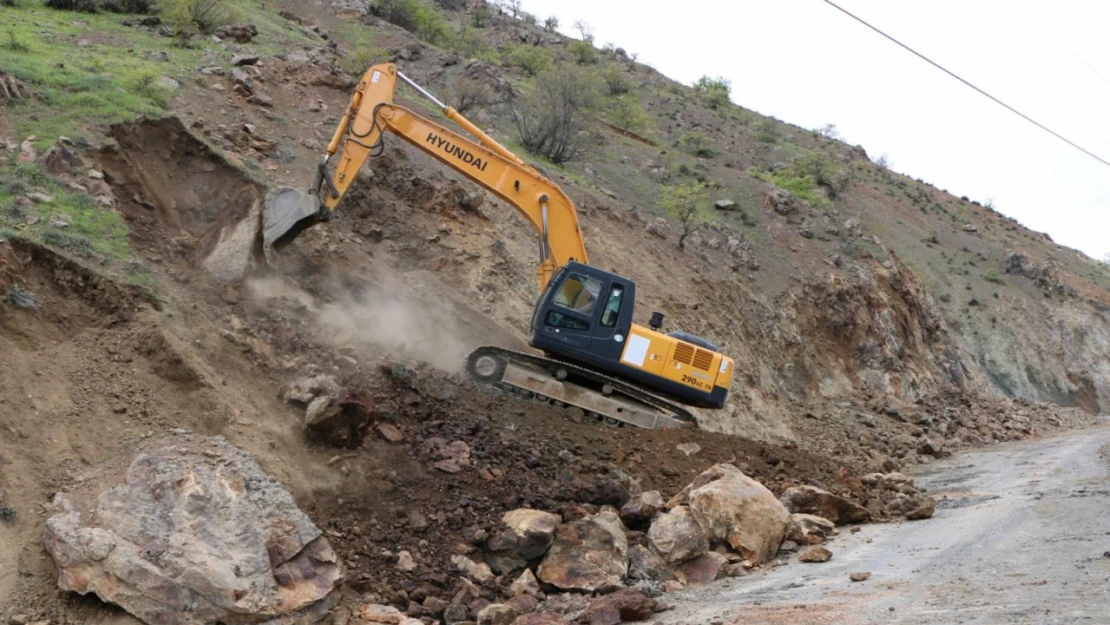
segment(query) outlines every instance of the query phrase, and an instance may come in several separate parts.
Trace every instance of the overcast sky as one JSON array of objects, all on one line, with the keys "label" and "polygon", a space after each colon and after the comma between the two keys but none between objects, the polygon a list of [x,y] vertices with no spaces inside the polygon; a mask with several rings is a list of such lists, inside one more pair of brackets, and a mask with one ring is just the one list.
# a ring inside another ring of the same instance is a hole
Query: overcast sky
[{"label": "overcast sky", "polygon": [[[557,15],[563,32],[577,37],[573,23],[581,18],[592,24],[598,46],[612,42],[673,79],[689,84],[704,74],[729,78],[735,103],[808,129],[834,122],[846,141],[863,145],[872,157],[887,153],[894,169],[979,201],[993,199],[996,209],[1098,259],[1110,252],[1110,169],[998,106],[820,0],[670,0],[522,0],[525,9],[541,18]],[[1110,1],[1099,0],[837,0],[840,5],[1057,132],[1110,162]]]}]

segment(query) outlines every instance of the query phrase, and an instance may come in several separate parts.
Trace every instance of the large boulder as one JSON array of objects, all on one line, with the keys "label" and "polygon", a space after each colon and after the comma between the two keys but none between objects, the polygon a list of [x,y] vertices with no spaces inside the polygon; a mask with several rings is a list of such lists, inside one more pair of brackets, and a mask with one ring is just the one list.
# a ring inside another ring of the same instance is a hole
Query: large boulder
[{"label": "large boulder", "polygon": [[334,607],[343,570],[327,540],[275,479],[261,470],[249,455],[219,437],[181,435],[147,443],[88,471],[70,488],[57,494],[44,532],[45,546],[59,568],[58,586],[63,590],[95,595],[105,602],[116,604],[145,622],[162,625],[251,624],[280,619],[288,625],[314,623]]},{"label": "large boulder", "polygon": [[793,513],[803,513],[817,515],[838,524],[856,523],[870,520],[870,513],[867,509],[844,498],[833,494],[814,486],[805,485],[790,487],[784,492],[781,498],[782,503]]},{"label": "large boulder", "polygon": [[648,542],[662,557],[668,564],[677,564],[704,555],[709,549],[709,537],[688,506],[680,505],[657,517],[648,531]]},{"label": "large boulder", "polygon": [[674,572],[667,563],[654,549],[640,545],[632,545],[629,549],[629,579],[636,581],[665,581],[674,579]]},{"label": "large boulder", "polygon": [[718,464],[700,474],[690,486],[689,506],[700,524],[707,532],[711,540],[725,542],[737,553],[755,564],[767,561],[776,555],[790,526],[791,518],[790,513],[771,491],[730,464]]},{"label": "large boulder", "polygon": [[662,511],[665,503],[659,491],[645,491],[629,499],[620,509],[620,515],[623,522],[630,527],[639,525],[650,521]]},{"label": "large boulder", "polygon": [[621,586],[628,569],[628,543],[624,528],[616,511],[604,508],[599,514],[559,526],[552,544],[538,570],[538,579],[564,590],[578,590],[590,592],[600,589]]},{"label": "large boulder", "polygon": [[623,622],[629,622],[645,620],[653,616],[657,605],[657,601],[649,597],[639,590],[633,589],[623,589],[594,600],[587,609],[590,625],[619,625]]},{"label": "large boulder", "polygon": [[487,548],[494,552],[509,552],[524,560],[530,560],[542,556],[553,542],[556,530],[561,522],[561,517],[553,513],[532,509],[522,508],[506,512],[502,518],[503,527],[492,535],[487,542]]}]

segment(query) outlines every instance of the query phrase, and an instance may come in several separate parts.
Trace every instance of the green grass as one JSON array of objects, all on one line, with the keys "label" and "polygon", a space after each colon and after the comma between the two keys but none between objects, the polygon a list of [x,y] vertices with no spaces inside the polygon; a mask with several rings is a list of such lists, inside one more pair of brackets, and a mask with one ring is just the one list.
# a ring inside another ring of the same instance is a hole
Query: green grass
[{"label": "green grass", "polygon": [[982,277],[987,281],[996,284],[1002,285],[1006,284],[1005,280],[1000,276],[997,270],[991,269],[984,273]]},{"label": "green grass", "polygon": [[[66,191],[35,164],[0,164],[0,231],[9,231],[27,239],[65,250],[82,257],[101,261],[110,264],[119,264],[133,257],[128,238],[128,229],[122,217],[116,211],[98,205],[89,194]],[[32,189],[37,189],[54,199],[50,202],[38,203],[23,209],[15,209],[14,199]],[[50,226],[51,217],[56,215],[69,224],[64,229]],[[26,223],[32,216],[39,219],[33,224]]]}]

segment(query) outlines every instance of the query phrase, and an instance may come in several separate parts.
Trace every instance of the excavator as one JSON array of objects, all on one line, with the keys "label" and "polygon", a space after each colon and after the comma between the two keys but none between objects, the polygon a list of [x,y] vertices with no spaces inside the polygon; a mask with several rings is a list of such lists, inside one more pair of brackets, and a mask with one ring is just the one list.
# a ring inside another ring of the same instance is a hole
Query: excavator
[{"label": "excavator", "polygon": [[[584,415],[614,427],[625,425],[651,429],[697,426],[688,406],[716,409],[726,404],[735,364],[707,340],[682,332],[662,333],[663,313],[653,312],[648,328],[633,322],[636,286],[631,280],[589,265],[575,205],[554,182],[402,73],[391,63],[372,66],[357,84],[348,107],[326,149],[311,191],[281,186],[267,193],[263,216],[263,248],[268,262],[276,267],[278,252],[305,230],[331,217],[368,157],[381,154],[385,132],[391,132],[476,183],[517,210],[538,233],[540,297],[531,320],[530,346],[543,352],[543,356],[491,346],[478,347],[469,354],[465,368],[472,380],[553,404],[581,409]],[[476,142],[393,102],[399,78],[437,106]],[[340,157],[329,174],[330,163],[338,152]]]}]

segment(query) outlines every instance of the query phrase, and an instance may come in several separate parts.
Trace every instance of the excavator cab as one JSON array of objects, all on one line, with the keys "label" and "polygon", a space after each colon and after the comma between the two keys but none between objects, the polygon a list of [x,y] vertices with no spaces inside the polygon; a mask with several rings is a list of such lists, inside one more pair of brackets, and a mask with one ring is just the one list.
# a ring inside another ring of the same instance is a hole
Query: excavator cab
[{"label": "excavator cab", "polygon": [[[726,401],[731,380],[731,360],[716,353],[716,347],[704,339],[682,332],[663,334],[658,327],[648,328],[634,324],[636,286],[631,280],[591,266],[572,261],[563,266],[552,278],[543,292],[532,319],[530,344],[552,357],[584,364],[615,376],[649,385],[655,391],[690,405],[708,408],[721,408]],[[652,317],[661,321],[662,315],[658,313]]]}]

